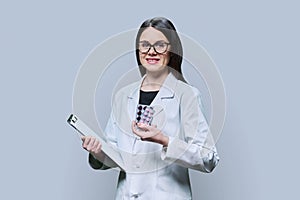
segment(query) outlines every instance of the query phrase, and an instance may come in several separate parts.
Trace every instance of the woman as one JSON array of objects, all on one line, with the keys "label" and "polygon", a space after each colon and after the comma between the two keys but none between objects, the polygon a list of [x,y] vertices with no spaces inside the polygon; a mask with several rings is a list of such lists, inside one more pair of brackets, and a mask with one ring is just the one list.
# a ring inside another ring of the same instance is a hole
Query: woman
[{"label": "woman", "polygon": [[[105,131],[106,139],[123,152],[129,153],[129,156],[124,156],[124,162],[130,163],[136,171],[132,170],[120,172],[116,199],[192,199],[188,170],[190,168],[204,172],[211,172],[217,164],[219,159],[206,121],[201,111],[200,93],[197,89],[187,84],[181,74],[182,52],[182,47],[180,39],[173,24],[167,18],[154,18],[145,21],[141,26],[136,36],[136,55],[142,77],[139,82],[128,85],[116,93],[113,105],[113,110]],[[101,150],[101,144],[95,137],[82,137],[83,146],[89,153],[89,164],[95,169],[106,169],[114,166],[112,161],[104,162],[110,159]],[[146,121],[141,121],[141,116],[146,113]],[[146,156],[135,159],[136,154]]]}]

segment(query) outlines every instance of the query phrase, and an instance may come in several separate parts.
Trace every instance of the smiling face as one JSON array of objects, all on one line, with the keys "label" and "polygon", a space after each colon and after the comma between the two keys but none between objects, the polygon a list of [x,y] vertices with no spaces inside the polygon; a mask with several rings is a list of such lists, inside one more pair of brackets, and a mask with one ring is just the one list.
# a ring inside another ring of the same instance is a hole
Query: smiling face
[{"label": "smiling face", "polygon": [[[145,67],[147,73],[155,73],[160,72],[158,73],[164,72],[168,70],[167,65],[169,61],[170,57],[169,53],[170,47],[168,39],[165,36],[162,32],[152,27],[147,27],[142,33],[139,40],[139,47],[140,51],[139,52],[139,56],[141,64]],[[165,52],[162,50],[166,49],[166,51]],[[148,51],[146,50],[149,49]]]}]

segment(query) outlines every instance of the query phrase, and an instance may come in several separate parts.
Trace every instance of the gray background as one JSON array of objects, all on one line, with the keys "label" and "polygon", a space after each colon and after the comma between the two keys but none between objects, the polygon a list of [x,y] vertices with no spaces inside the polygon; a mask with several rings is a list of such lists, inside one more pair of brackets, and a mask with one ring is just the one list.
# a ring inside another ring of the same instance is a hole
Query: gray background
[{"label": "gray background", "polygon": [[31,1],[1,1],[0,6],[0,74],[1,102],[0,106],[1,142],[0,199],[112,199],[115,189],[117,172],[113,170],[102,172],[91,170],[87,163],[87,153],[81,149],[81,143],[74,131],[65,122],[67,117],[72,110],[72,91],[75,78],[80,65],[91,50],[102,41],[112,35],[128,29],[137,28],[144,19],[155,16],[166,16],[174,22],[178,30],[192,37],[205,47],[219,68],[225,84],[228,102],[226,123],[222,134],[217,144],[221,160],[220,164],[212,174],[203,174],[191,170],[194,199],[226,199],[231,200],[274,199],[299,199],[299,162],[297,145],[299,138],[299,104],[300,100],[299,87],[299,25],[299,6],[297,1],[198,1],[198,3],[166,1],[105,1]]}]

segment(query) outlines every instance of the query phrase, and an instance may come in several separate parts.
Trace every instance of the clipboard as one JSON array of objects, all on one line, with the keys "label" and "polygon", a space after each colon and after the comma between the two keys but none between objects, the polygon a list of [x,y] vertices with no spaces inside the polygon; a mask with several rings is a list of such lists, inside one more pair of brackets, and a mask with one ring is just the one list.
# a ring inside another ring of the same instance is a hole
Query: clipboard
[{"label": "clipboard", "polygon": [[97,134],[93,131],[81,120],[76,116],[77,115],[71,114],[67,120],[67,123],[77,130],[81,135],[86,136],[88,135],[93,136],[98,139],[102,146],[101,149],[107,156],[117,164],[120,169],[125,171],[125,167],[119,151],[112,144],[108,143],[104,140]]}]

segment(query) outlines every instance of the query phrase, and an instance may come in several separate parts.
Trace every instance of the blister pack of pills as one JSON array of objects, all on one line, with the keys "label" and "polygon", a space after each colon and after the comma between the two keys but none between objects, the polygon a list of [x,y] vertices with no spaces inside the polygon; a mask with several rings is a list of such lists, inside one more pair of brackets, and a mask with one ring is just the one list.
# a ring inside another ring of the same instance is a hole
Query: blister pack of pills
[{"label": "blister pack of pills", "polygon": [[152,106],[145,105],[139,104],[137,105],[136,118],[136,122],[142,123],[146,124],[151,125],[151,124],[153,117],[155,111],[154,110]]}]

